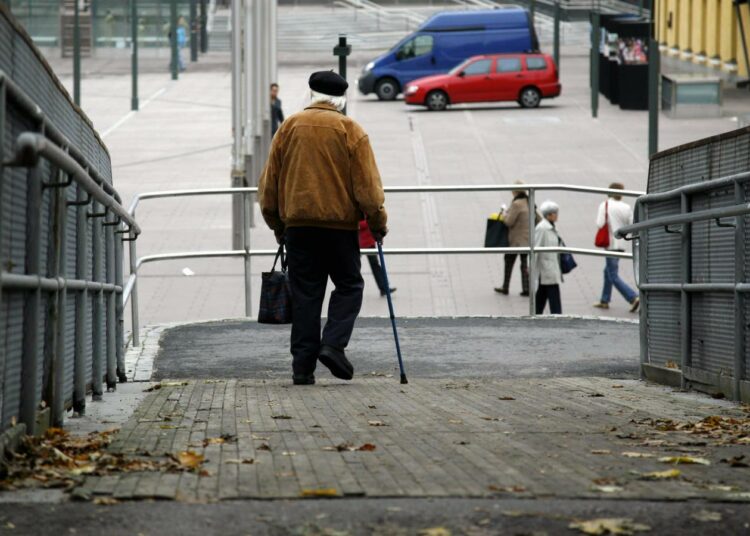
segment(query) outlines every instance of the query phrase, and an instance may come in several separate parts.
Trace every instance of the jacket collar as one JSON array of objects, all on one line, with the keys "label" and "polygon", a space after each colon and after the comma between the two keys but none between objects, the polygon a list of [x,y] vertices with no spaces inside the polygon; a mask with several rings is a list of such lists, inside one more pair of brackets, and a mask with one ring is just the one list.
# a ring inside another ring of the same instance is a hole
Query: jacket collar
[{"label": "jacket collar", "polygon": [[312,104],[306,107],[305,109],[320,109],[332,111],[339,113],[341,113],[336,107],[330,104],[323,102],[317,102],[319,103]]}]

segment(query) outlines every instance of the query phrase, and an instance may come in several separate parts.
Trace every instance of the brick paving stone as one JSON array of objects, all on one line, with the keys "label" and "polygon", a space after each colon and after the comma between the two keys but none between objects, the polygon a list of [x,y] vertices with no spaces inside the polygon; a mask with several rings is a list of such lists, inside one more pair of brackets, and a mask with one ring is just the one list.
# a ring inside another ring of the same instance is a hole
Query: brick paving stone
[{"label": "brick paving stone", "polygon": [[[292,498],[333,489],[337,496],[398,497],[476,497],[495,496],[587,498],[750,500],[745,470],[720,462],[725,458],[750,454],[750,447],[681,432],[662,432],[642,420],[662,418],[693,422],[709,415],[747,417],[742,408],[701,395],[682,393],[637,381],[590,377],[535,379],[418,379],[401,386],[395,378],[365,377],[346,383],[326,379],[311,387],[296,388],[281,380],[208,380],[164,381],[164,386],[149,394],[109,449],[133,456],[151,447],[153,459],[186,447],[185,440],[190,426],[188,448],[207,457],[201,473],[139,473],[87,478],[83,486],[98,495],[111,495],[120,499],[154,497],[198,501],[244,498]],[[706,457],[712,465],[680,465],[681,477],[663,481],[640,480],[637,474],[671,468],[657,457],[678,454]],[[344,443],[357,447],[372,442],[375,451],[337,451],[328,449]],[[607,493],[595,486],[602,483],[620,486]],[[649,456],[632,459],[621,454],[630,450]],[[205,444],[204,440],[224,435],[225,441]],[[174,420],[164,422],[165,410]],[[254,463],[235,463],[249,457]]]}]

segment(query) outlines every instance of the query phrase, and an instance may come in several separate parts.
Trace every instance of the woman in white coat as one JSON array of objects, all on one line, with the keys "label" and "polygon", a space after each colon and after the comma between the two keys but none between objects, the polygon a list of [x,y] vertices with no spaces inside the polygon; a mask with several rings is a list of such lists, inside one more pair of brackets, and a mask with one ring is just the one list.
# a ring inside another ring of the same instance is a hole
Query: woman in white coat
[{"label": "woman in white coat", "polygon": [[[551,314],[562,314],[560,287],[562,276],[558,253],[536,253],[535,258],[535,268],[539,277],[536,295],[536,314],[542,314],[548,301]],[[559,247],[560,239],[555,227],[555,223],[558,218],[559,207],[554,201],[545,201],[540,208],[543,218],[535,229],[535,248],[544,247]]]}]

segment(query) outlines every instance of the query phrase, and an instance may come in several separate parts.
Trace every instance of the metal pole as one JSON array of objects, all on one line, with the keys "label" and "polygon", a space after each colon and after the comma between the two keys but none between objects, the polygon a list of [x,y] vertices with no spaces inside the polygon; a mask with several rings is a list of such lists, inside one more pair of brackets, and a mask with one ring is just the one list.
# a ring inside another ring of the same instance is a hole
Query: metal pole
[{"label": "metal pole", "polygon": [[[103,290],[98,290],[93,294],[92,337],[92,400],[97,401],[101,400],[103,395],[103,388],[102,384],[103,376],[102,358],[104,354],[104,350],[102,325],[104,320]],[[102,244],[102,225],[98,219],[92,219],[92,279],[96,282],[102,282],[102,263],[103,259]],[[92,213],[99,213],[103,207],[95,201],[92,205]]]},{"label": "metal pole", "polygon": [[[38,287],[26,293],[23,324],[23,344],[21,383],[20,422],[26,425],[26,433],[33,436],[36,426],[36,413],[39,402],[37,394],[37,382],[43,346],[39,327],[42,313],[42,288]],[[43,195],[38,165],[28,170],[26,221],[27,228],[26,237],[26,273],[43,275],[41,240],[42,199]]]},{"label": "metal pole", "polygon": [[122,225],[116,226],[117,232],[114,237],[114,262],[115,284],[123,290],[115,293],[115,342],[117,375],[118,379],[121,383],[127,382],[127,376],[125,367],[124,352],[124,311],[123,294],[124,289],[123,280],[123,242],[121,238]]},{"label": "metal pole", "polygon": [[[116,367],[117,369],[116,344],[116,291],[112,290],[107,292],[106,313],[106,347],[107,365],[106,380],[108,392],[116,390],[117,380]],[[106,284],[115,284],[115,239],[114,228],[111,224],[105,227],[106,259]]]},{"label": "metal pole", "polygon": [[179,64],[178,58],[179,54],[177,36],[177,0],[170,0],[170,34],[171,60],[170,66],[171,68],[171,76],[172,80],[178,80]]},{"label": "metal pole", "polygon": [[[738,292],[735,286],[734,300],[735,314],[735,338],[733,380],[733,399],[737,401],[742,400],[742,391],[741,386],[746,374],[745,359],[746,344],[745,337],[747,328],[746,323],[745,300],[747,299],[742,292]],[[743,216],[737,216],[735,222],[735,285],[745,282],[745,272],[744,268],[745,258],[745,225]],[[735,203],[740,204],[745,202],[745,185],[735,181]]]},{"label": "metal pole", "polygon": [[537,276],[535,266],[535,252],[534,254],[535,240],[536,212],[535,201],[535,190],[530,187],[528,191],[529,219],[529,247],[528,260],[529,282],[529,316],[535,316],[535,297],[537,281]]},{"label": "metal pole", "polygon": [[131,276],[135,274],[130,296],[131,317],[132,343],[133,348],[140,346],[139,327],[139,316],[138,293],[138,275],[135,233],[132,230],[129,235],[129,271]]},{"label": "metal pole", "polygon": [[659,94],[660,58],[657,41],[651,36],[648,50],[649,62],[648,89],[649,111],[648,123],[649,127],[648,138],[649,139],[648,150],[649,157],[658,152]]},{"label": "metal pole", "polygon": [[597,118],[598,114],[599,96],[599,88],[600,34],[600,14],[595,10],[592,14],[592,24],[591,61],[591,109],[593,118]]},{"label": "metal pole", "polygon": [[[67,294],[66,287],[61,287],[56,294],[56,307],[55,338],[53,356],[51,362],[52,395],[51,402],[51,426],[61,427],[64,421],[65,409],[64,405],[65,399],[64,393],[66,341],[66,316]],[[67,197],[65,188],[56,188],[55,216],[56,220],[55,245],[56,257],[54,275],[59,278],[64,278],[66,274],[67,248],[67,236],[66,221]]]},{"label": "metal pole", "polygon": [[81,80],[81,62],[80,23],[80,12],[79,0],[74,0],[74,18],[73,41],[73,72],[74,94],[74,100],[75,104],[80,106],[81,100],[81,90],[80,86]]},{"label": "metal pole", "polygon": [[638,17],[642,17],[643,16],[644,0],[638,0]]},{"label": "metal pole", "polygon": [[[351,52],[351,45],[347,45],[347,38],[345,34],[340,34],[338,44],[333,50],[333,54],[339,58],[339,73],[345,80],[347,77],[347,57]],[[346,106],[342,112],[342,113],[346,115]]]},{"label": "metal pole", "polygon": [[138,19],[137,0],[130,0],[131,14],[131,69],[132,87],[131,110],[136,111],[139,109],[138,85]]},{"label": "metal pole", "polygon": [[535,10],[536,6],[535,4],[535,0],[530,0],[530,2],[529,7],[530,7],[529,11],[530,21],[532,25],[533,26],[535,22]]},{"label": "metal pole", "polygon": [[190,18],[189,22],[190,28],[190,46],[191,62],[196,62],[198,59],[198,40],[199,36],[197,8],[197,0],[190,0]]},{"label": "metal pole", "polygon": [[560,23],[561,13],[560,0],[556,0],[554,8],[553,45],[553,53],[554,61],[559,73],[560,71]]},{"label": "metal pole", "polygon": [[207,0],[200,0],[200,47],[201,53],[206,53],[208,50],[208,43],[207,22],[208,18],[207,11]]},{"label": "metal pole", "polygon": [[[245,317],[252,317],[252,298],[251,285],[252,281],[251,272],[251,256],[246,254],[244,257],[244,280],[245,302]],[[249,214],[252,207],[252,199],[249,194],[242,193],[243,217],[243,232],[244,252],[249,252],[251,246],[251,242],[249,222]]]},{"label": "metal pole", "polygon": [[[86,368],[85,370],[86,311],[89,304],[89,295],[87,289],[77,291],[76,302],[74,381],[73,410],[80,415],[85,414],[86,398]],[[76,275],[78,279],[85,280],[89,278],[88,258],[88,220],[86,216],[88,208],[88,203],[76,206]],[[77,188],[76,203],[84,203],[88,196],[82,188]]]},{"label": "metal pole", "polygon": [[[231,38],[231,45],[232,119],[233,146],[232,151],[232,168],[230,182],[231,187],[243,187],[244,179],[243,126],[243,106],[242,89],[243,85],[242,72],[242,10],[243,2],[239,0],[232,0],[231,7],[231,21],[232,25]],[[241,223],[241,200],[239,196],[232,196],[232,247],[237,250],[241,243],[242,230]]]},{"label": "metal pole", "polygon": [[268,94],[268,90],[263,84],[264,63],[266,59],[263,40],[263,14],[264,2],[260,0],[254,0],[251,18],[252,30],[252,44],[251,50],[253,60],[252,69],[248,74],[252,86],[248,85],[247,91],[250,92],[250,97],[252,104],[252,117],[253,137],[252,166],[247,166],[245,180],[248,185],[256,185],[257,178],[261,171],[263,122],[263,112],[261,103],[265,101],[260,95]]},{"label": "metal pole", "polygon": [[[639,375],[641,379],[645,379],[645,374],[644,365],[649,362],[648,343],[648,318],[649,296],[648,291],[639,290],[640,298],[639,330],[640,334],[640,361],[641,365]],[[638,245],[638,279],[639,287],[648,283],[648,272],[647,268],[648,258],[648,235],[649,231],[644,231],[639,234]],[[645,204],[636,204],[638,213],[637,222],[645,221],[647,217]]]},{"label": "metal pole", "polygon": [[[680,366],[682,374],[681,379],[681,388],[686,388],[685,373],[688,367],[692,365],[691,354],[691,347],[692,343],[691,336],[691,297],[689,293],[683,289],[680,294],[681,354],[681,362]],[[691,224],[684,224],[681,229],[681,284],[688,284],[691,280]],[[681,194],[681,214],[689,213],[691,209],[690,200],[686,193]]]}]

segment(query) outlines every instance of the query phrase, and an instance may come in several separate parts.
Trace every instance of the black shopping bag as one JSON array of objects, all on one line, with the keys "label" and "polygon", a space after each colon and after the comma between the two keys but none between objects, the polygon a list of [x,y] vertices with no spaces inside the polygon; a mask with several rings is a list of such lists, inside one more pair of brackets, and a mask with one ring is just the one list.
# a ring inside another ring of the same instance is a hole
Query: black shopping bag
[{"label": "black shopping bag", "polygon": [[503,222],[495,218],[491,217],[487,219],[484,247],[509,247],[508,228]]},{"label": "black shopping bag", "polygon": [[[262,282],[258,322],[268,324],[288,324],[292,322],[292,307],[291,290],[283,244],[277,252],[271,271],[262,273]],[[276,271],[275,266],[281,257],[281,271]]]}]

